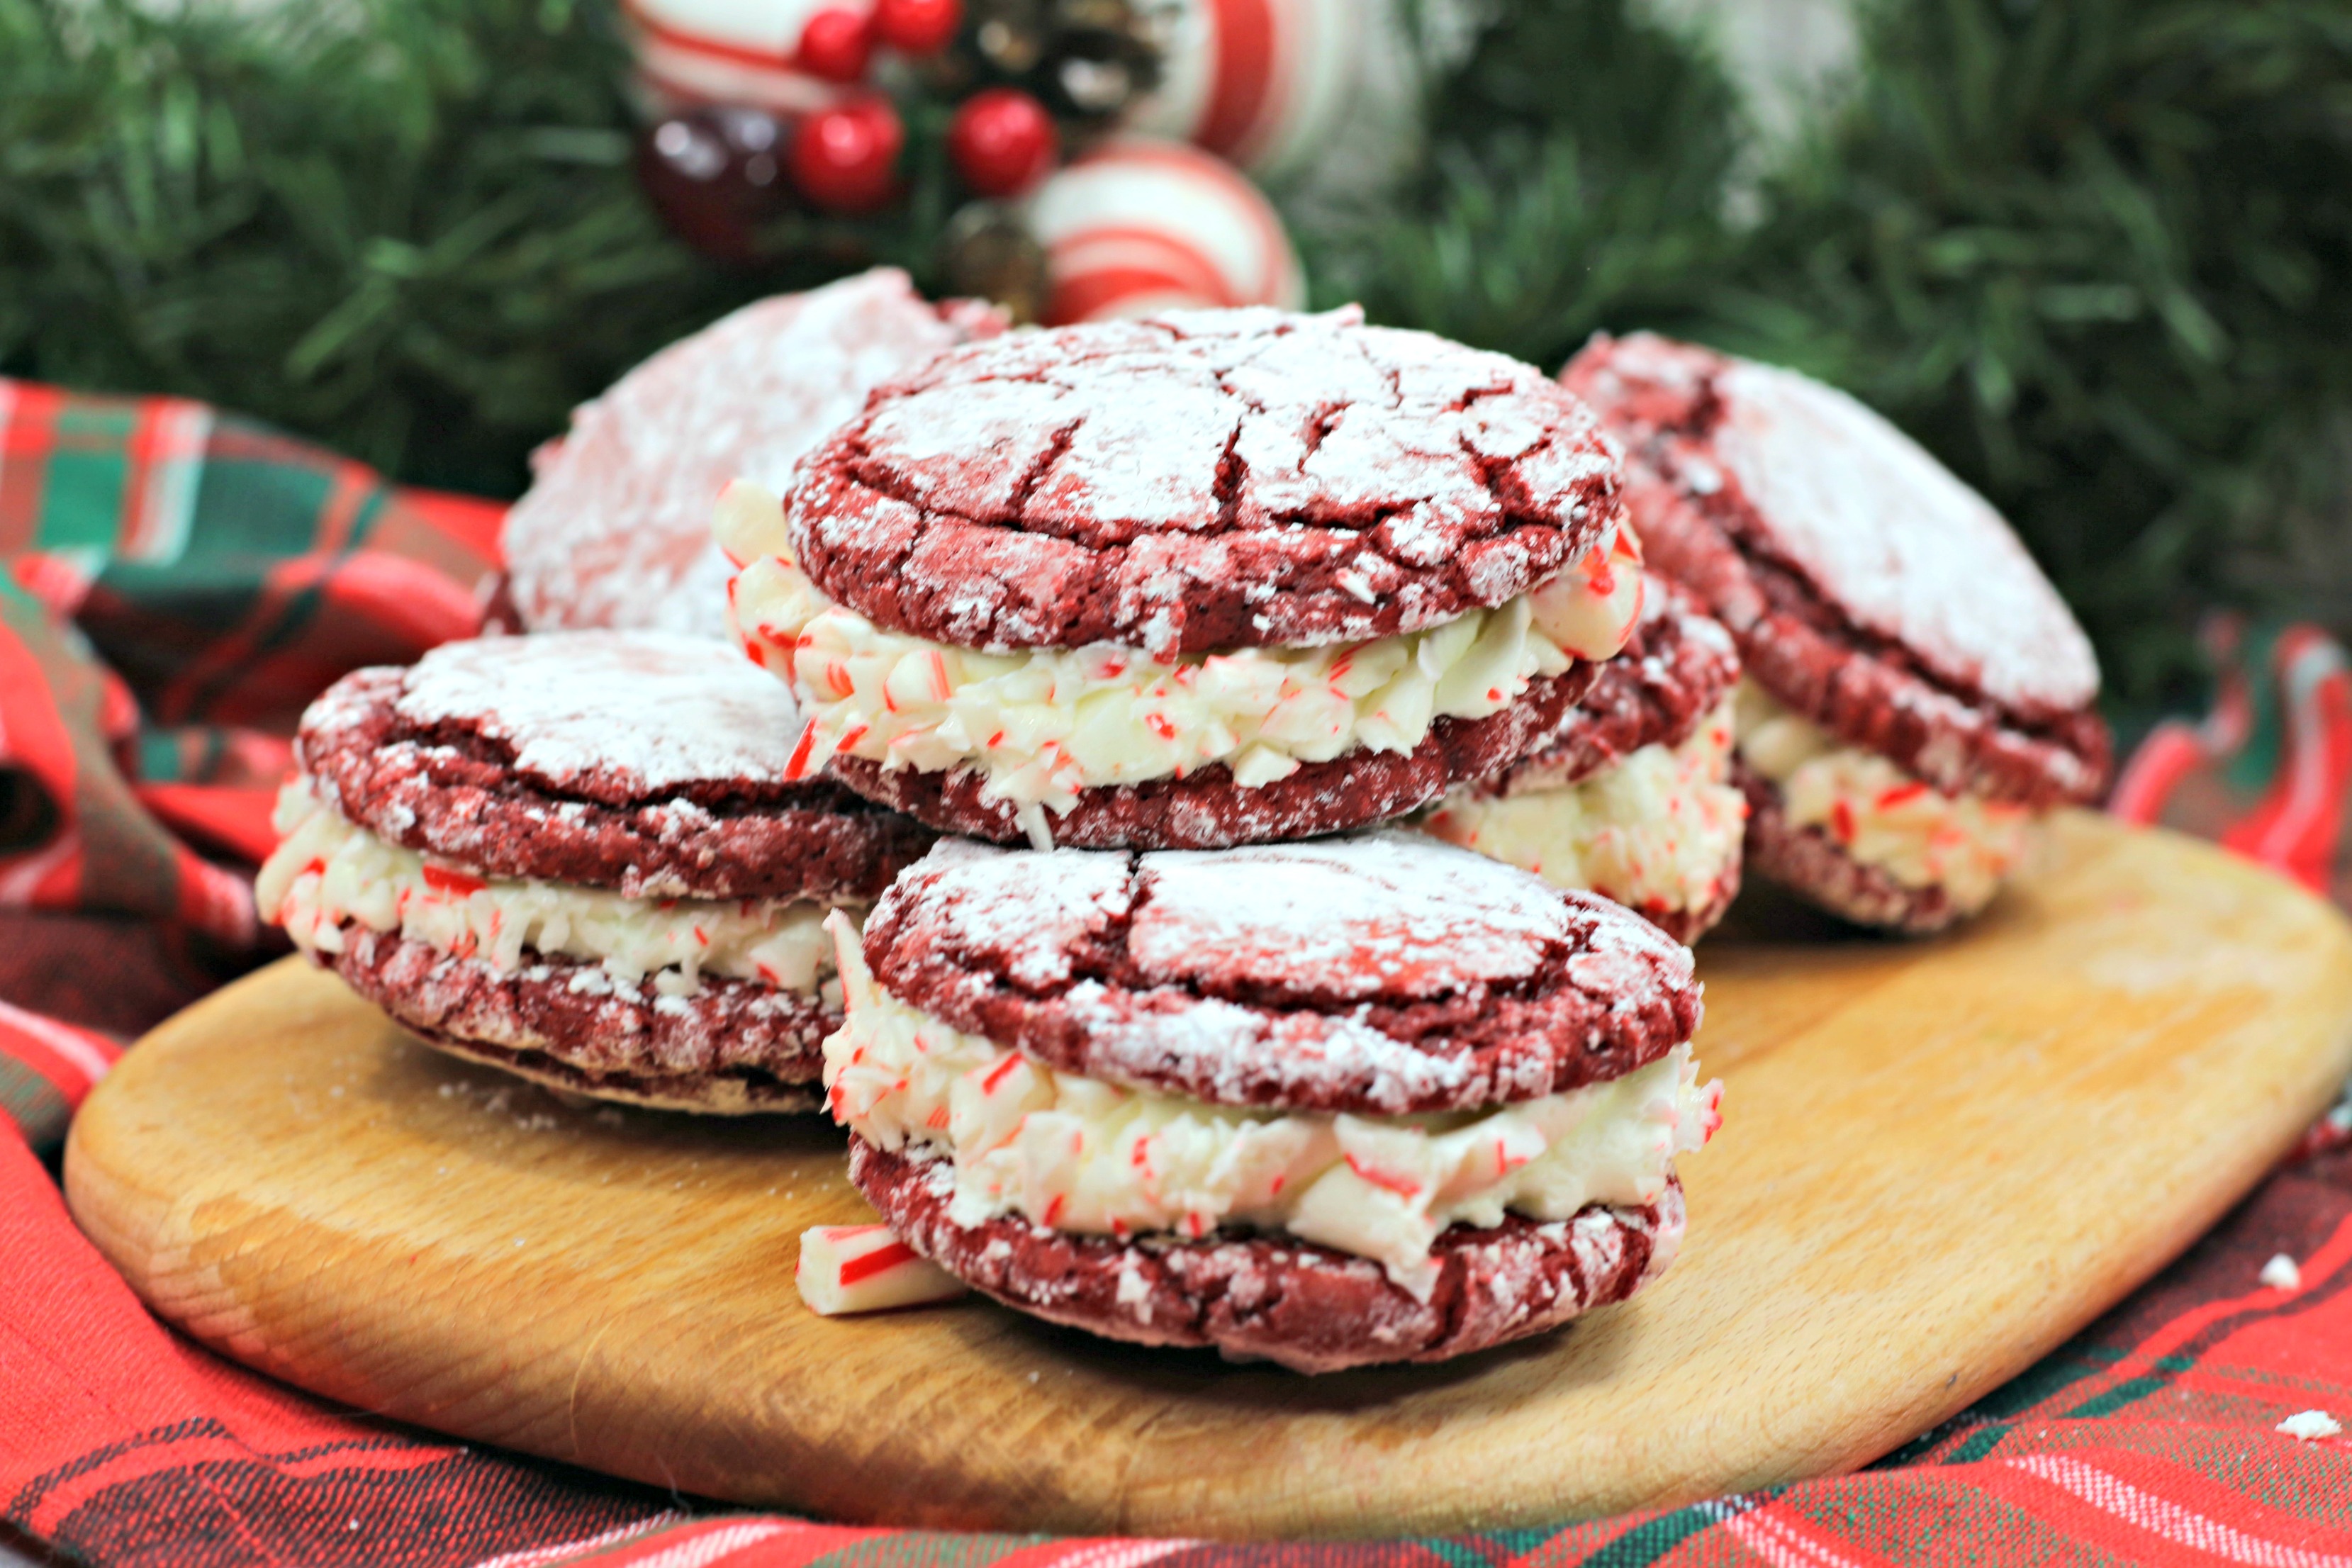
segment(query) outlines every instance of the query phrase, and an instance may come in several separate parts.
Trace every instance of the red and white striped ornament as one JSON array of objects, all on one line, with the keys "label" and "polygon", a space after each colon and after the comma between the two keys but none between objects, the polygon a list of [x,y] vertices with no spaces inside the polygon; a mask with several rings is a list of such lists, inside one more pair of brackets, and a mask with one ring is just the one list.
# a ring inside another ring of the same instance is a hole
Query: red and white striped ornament
[{"label": "red and white striped ornament", "polygon": [[1136,137],[1113,139],[1049,176],[1030,203],[1030,228],[1046,253],[1049,285],[1043,320],[1054,325],[1146,314],[1165,309],[1267,305],[1297,310],[1304,301],[1304,279],[1296,252],[1276,210],[1255,184],[1221,159],[1182,143]]},{"label": "red and white striped ornament", "polygon": [[870,15],[875,0],[621,0],[635,60],[635,83],[647,112],[656,117],[707,105],[740,105],[795,115],[834,105],[854,89],[801,69],[795,56],[808,18],[823,10],[845,8]]},{"label": "red and white striped ornament", "polygon": [[1128,127],[1137,132],[1194,142],[1259,175],[1276,175],[1298,169],[1324,150],[1362,72],[1370,20],[1366,0],[1177,0],[1161,29],[1160,84],[1129,115]]}]

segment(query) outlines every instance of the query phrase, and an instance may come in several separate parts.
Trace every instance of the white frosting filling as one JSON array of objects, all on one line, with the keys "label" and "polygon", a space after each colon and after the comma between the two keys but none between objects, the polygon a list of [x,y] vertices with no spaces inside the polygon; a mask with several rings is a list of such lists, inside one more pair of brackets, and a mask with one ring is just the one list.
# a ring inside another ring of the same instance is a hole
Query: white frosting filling
[{"label": "white frosting filling", "polygon": [[676,997],[696,994],[706,972],[814,994],[833,970],[832,944],[822,929],[829,906],[803,900],[633,900],[602,889],[531,879],[488,879],[429,861],[415,851],[389,843],[342,817],[299,778],[280,791],[274,821],[282,838],[256,878],[257,906],[305,951],[341,953],[345,948],[342,924],[352,921],[487,963],[503,974],[525,968],[525,952],[596,963],[612,981],[634,987],[651,975],[656,992]]},{"label": "white frosting filling", "polygon": [[1623,529],[1533,593],[1424,630],[1356,644],[1264,647],[1163,658],[1116,645],[990,652],[942,645],[887,629],[824,596],[792,562],[776,499],[740,480],[721,496],[715,527],[723,548],[746,565],[730,588],[730,616],[751,657],[792,683],[809,717],[795,767],[812,772],[837,753],[929,773],[974,768],[984,777],[983,795],[1022,806],[1033,837],[1044,837],[1043,807],[1067,812],[1084,789],[1166,778],[1223,762],[1243,788],[1260,786],[1356,748],[1402,752],[1419,744],[1437,718],[1481,719],[1510,706],[1537,678],[1563,674],[1576,659],[1609,658],[1623,646],[1639,614],[1643,591],[1637,543]]},{"label": "white frosting filling", "polygon": [[1788,820],[1798,827],[1821,826],[1857,862],[1877,868],[1906,888],[1940,886],[1956,908],[1969,912],[1984,906],[2028,851],[2037,814],[2021,805],[1994,801],[1974,794],[1946,795],[1875,752],[1846,745],[1744,679],[1738,691],[1737,745],[1741,761],[1779,787]]},{"label": "white frosting filling", "polygon": [[970,1226],[1012,1213],[1060,1231],[1123,1237],[1160,1232],[1197,1239],[1223,1226],[1275,1230],[1379,1261],[1392,1280],[1424,1300],[1437,1275],[1430,1247],[1448,1225],[1495,1226],[1508,1210],[1542,1221],[1565,1220],[1590,1204],[1645,1205],[1662,1194],[1675,1155],[1701,1148],[1719,1123],[1720,1082],[1699,1086],[1687,1044],[1621,1079],[1484,1111],[1381,1118],[1227,1107],[1061,1073],[908,1006],[879,987],[865,966],[854,927],[835,923],[847,1018],[824,1046],[828,1103],[837,1120],[886,1151],[923,1144],[953,1160],[952,1220]]},{"label": "white frosting filling", "polygon": [[1728,778],[1733,731],[1732,702],[1728,698],[1680,745],[1651,744],[1591,774],[1566,784],[1535,767],[1522,767],[1499,796],[1475,786],[1457,787],[1418,826],[1438,837],[1535,873],[1559,887],[1591,890],[1632,908],[1664,913],[1706,908],[1717,899],[1725,873],[1739,859],[1747,801]]}]

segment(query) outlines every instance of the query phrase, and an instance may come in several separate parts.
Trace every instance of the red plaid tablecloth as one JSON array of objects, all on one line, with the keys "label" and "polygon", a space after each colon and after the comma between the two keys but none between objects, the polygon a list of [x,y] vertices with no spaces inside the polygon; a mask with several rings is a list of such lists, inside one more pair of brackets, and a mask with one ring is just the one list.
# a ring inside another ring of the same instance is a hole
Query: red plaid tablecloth
[{"label": "red plaid tablecloth", "polygon": [[[2352,1426],[2352,1149],[2338,1120],[2159,1279],[2018,1381],[1863,1474],[1601,1521],[1440,1540],[1254,1546],[862,1530],[737,1511],[445,1440],[332,1408],[226,1363],[153,1321],[69,1223],[48,1164],[72,1109],[136,1034],[272,949],[255,923],[247,872],[268,845],[268,807],[302,703],[347,668],[398,660],[473,628],[495,554],[495,507],[394,489],[360,467],[186,401],[88,399],[0,380],[0,1527],[102,1568],[353,1563],[401,1568],[586,1563],[853,1568],[1235,1568],[1253,1562],[1290,1568],[1568,1568],[1568,1564],[2210,1562],[2352,1568],[2352,1436],[2281,1432],[2288,1416],[2316,1410]],[[2162,728],[2126,773],[2121,807],[2196,824],[2325,888],[2337,876],[2352,711],[2342,653],[2308,627],[2264,637],[2217,622],[2222,698],[2204,722]]]}]

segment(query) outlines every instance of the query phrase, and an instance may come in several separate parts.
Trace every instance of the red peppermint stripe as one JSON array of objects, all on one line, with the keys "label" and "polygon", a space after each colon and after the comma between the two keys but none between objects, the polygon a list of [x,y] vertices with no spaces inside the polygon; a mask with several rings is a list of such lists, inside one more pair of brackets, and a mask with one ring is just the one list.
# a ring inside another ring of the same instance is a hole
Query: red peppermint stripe
[{"label": "red peppermint stripe", "polygon": [[795,50],[788,43],[774,48],[763,48],[730,42],[668,25],[648,15],[638,0],[622,0],[621,12],[631,26],[642,33],[645,37],[678,51],[735,65],[767,70],[797,70]]},{"label": "red peppermint stripe", "polygon": [[1271,0],[1214,0],[1215,64],[1213,92],[1194,141],[1207,149],[1243,163],[1262,138],[1274,104],[1278,58],[1276,23]]}]

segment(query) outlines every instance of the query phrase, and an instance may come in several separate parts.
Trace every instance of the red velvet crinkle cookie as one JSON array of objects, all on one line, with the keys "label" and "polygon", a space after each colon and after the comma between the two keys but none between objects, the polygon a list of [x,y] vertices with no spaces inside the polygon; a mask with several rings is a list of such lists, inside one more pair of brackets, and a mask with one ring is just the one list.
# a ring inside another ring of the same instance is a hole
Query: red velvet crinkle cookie
[{"label": "red velvet crinkle cookie", "polygon": [[676,997],[613,978],[599,964],[577,959],[539,959],[508,972],[472,955],[354,923],[346,927],[341,952],[311,948],[312,956],[412,1033],[455,1056],[489,1065],[549,1088],[638,1106],[714,1114],[806,1110],[818,1103],[813,1074],[818,1043],[840,1023],[836,1001],[819,993],[704,973],[695,992]]},{"label": "red velvet crinkle cookie", "polygon": [[1116,1338],[1220,1348],[1308,1370],[1459,1354],[1546,1328],[1631,1291],[1665,1265],[1682,1229],[1674,1158],[1702,1146],[1718,1121],[1719,1085],[1699,1085],[1688,1044],[1701,1012],[1688,952],[1622,908],[1412,833],[1387,832],[1216,852],[1022,852],[946,840],[885,894],[861,938],[839,922],[846,1020],[825,1046],[828,1106],[855,1136],[853,1178],[915,1249],[1008,1304]]},{"label": "red velvet crinkle cookie", "polygon": [[[1798,374],[1644,334],[1595,340],[1563,371],[1563,383],[1591,401],[1626,449],[1628,503],[1653,564],[1690,590],[1737,639],[1746,670],[1737,746],[1751,788],[1776,796],[1775,837],[1808,838],[1804,853],[1775,848],[1770,861],[1815,901],[1861,922],[1924,930],[1981,908],[2022,856],[2033,821],[2059,805],[2095,799],[2107,777],[2109,738],[2095,710],[2099,674],[2088,640],[2007,525],[1988,504],[1892,426],[1843,394]],[[1849,860],[1870,875],[1822,869]]]},{"label": "red velvet crinkle cookie", "polygon": [[711,1110],[806,1108],[818,1070],[817,1043],[838,1021],[838,986],[822,922],[835,907],[862,908],[931,841],[928,831],[824,782],[785,782],[792,698],[720,643],[681,634],[578,631],[448,644],[407,668],[363,668],[335,685],[306,712],[295,747],[299,772],[278,804],[281,841],[257,879],[262,908],[301,947],[426,1040],[557,1086],[618,1100]]},{"label": "red velvet crinkle cookie", "polygon": [[1540,752],[1489,777],[1458,787],[1416,825],[1427,833],[1529,870],[1561,887],[1590,889],[1635,910],[1678,942],[1692,942],[1718,921],[1738,890],[1747,805],[1731,771],[1731,698],[1741,668],[1730,635],[1666,579],[1651,576],[1634,635],[1619,656],[1597,667],[1596,680]]},{"label": "red velvet crinkle cookie", "polygon": [[937,642],[991,649],[1117,643],[1160,655],[1373,638],[1420,629],[1526,593],[1582,555],[1612,521],[1617,469],[1587,410],[1528,365],[1417,332],[1364,326],[1357,311],[1314,318],[1258,310],[1200,312],[1013,336],[960,349],[883,389],[803,466],[792,490],[791,538],[801,567],[822,592],[885,627]]},{"label": "red velvet crinkle cookie", "polygon": [[710,502],[724,484],[740,475],[780,489],[798,459],[832,428],[858,412],[870,390],[949,348],[1003,331],[1002,314],[972,300],[935,305],[919,297],[903,273],[885,268],[811,291],[762,300],[659,352],[575,412],[569,433],[535,454],[533,485],[508,513],[502,540],[509,572],[499,609],[523,629],[652,627],[725,638],[724,590],[730,567],[710,540]]},{"label": "red velvet crinkle cookie", "polygon": [[1303,1373],[1336,1371],[1374,1363],[1441,1362],[1539,1333],[1598,1308],[1625,1300],[1666,1271],[1679,1249],[1686,1221],[1681,1186],[1670,1176],[1657,1198],[1643,1205],[1591,1205],[1569,1220],[1539,1223],[1511,1213],[1492,1227],[1449,1227],[1430,1247],[1437,1275],[1425,1298],[1400,1286],[1376,1263],[1328,1247],[1213,1232],[1204,1240],[1068,1234],[1012,1216],[963,1226],[950,1216],[957,1184],[952,1162],[912,1152],[891,1153],[853,1139],[850,1177],[899,1238],[975,1289],[1019,1311],[1106,1337],[1161,1347],[1215,1347],[1230,1360],[1274,1362]]},{"label": "red velvet crinkle cookie", "polygon": [[730,588],[733,619],[752,658],[793,683],[809,714],[807,763],[940,827],[1002,841],[1196,848],[1354,827],[1404,813],[1525,754],[1622,644],[1639,604],[1639,581],[1609,570],[1620,522],[1615,457],[1579,402],[1528,366],[1424,334],[1367,327],[1354,310],[1317,317],[1255,310],[1198,312],[1010,336],[958,349],[885,388],[801,465],[786,504],[749,483],[721,498],[718,532],[742,571]]}]

